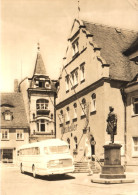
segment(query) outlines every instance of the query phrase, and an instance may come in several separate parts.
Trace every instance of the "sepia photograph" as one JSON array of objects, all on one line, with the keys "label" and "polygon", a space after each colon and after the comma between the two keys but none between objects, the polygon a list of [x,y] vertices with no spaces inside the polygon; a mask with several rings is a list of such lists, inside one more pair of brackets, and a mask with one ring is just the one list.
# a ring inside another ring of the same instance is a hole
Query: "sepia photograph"
[{"label": "sepia photograph", "polygon": [[0,116],[0,195],[7,195],[127,195],[138,195],[138,0],[11,0],[0,0]]}]

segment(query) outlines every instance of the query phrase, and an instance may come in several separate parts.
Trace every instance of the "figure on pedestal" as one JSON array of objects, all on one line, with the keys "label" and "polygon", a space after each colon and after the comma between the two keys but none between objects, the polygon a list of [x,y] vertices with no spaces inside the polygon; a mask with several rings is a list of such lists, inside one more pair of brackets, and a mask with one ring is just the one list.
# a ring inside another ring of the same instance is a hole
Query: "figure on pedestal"
[{"label": "figure on pedestal", "polygon": [[111,135],[111,142],[114,143],[114,135],[118,134],[117,133],[117,115],[113,112],[114,110],[114,108],[110,106],[109,109],[110,113],[109,111],[108,117],[106,121],[107,121],[107,130],[106,128],[107,133]]}]

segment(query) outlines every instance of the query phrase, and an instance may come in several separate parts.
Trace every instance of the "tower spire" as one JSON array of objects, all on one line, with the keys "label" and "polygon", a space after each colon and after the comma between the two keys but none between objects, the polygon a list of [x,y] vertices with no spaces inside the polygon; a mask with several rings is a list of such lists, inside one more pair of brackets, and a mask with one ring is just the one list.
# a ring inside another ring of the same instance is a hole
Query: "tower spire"
[{"label": "tower spire", "polygon": [[41,44],[37,43],[37,48],[38,52],[37,50],[37,56],[35,65],[34,74],[32,75],[46,75],[46,71],[44,63],[40,52],[40,45]]}]

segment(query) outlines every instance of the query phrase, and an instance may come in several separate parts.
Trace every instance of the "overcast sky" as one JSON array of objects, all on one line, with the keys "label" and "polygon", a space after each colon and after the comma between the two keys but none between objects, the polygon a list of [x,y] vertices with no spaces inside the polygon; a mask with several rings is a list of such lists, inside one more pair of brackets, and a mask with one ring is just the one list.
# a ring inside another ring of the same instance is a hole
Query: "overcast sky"
[{"label": "overcast sky", "polygon": [[[78,0],[1,0],[1,56],[0,61],[1,65],[0,76],[0,91],[5,92],[13,92],[13,87],[14,79],[20,80],[26,77],[31,77],[34,69],[37,52],[37,43],[40,42],[40,49],[47,73],[51,79],[58,79],[60,70],[62,66],[62,58],[64,57],[67,45],[67,42],[74,19],[78,17]],[[87,20],[96,23],[100,23],[133,30],[138,30],[138,0],[80,0],[80,19]]]}]

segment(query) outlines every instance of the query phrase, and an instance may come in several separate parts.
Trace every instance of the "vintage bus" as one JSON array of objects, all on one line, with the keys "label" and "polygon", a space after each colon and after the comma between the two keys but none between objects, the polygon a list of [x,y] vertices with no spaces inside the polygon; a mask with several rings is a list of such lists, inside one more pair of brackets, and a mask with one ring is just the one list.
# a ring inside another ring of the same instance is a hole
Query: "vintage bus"
[{"label": "vintage bus", "polygon": [[45,175],[60,174],[64,174],[69,173],[74,171],[74,163],[73,158],[70,153],[69,151],[69,147],[67,143],[59,139],[49,139],[47,140],[33,143],[21,146],[17,151],[17,162],[20,168],[21,173],[27,172],[31,172],[35,178],[38,175]]}]

